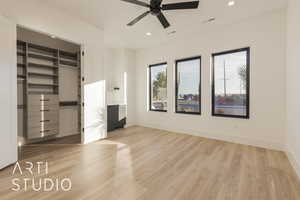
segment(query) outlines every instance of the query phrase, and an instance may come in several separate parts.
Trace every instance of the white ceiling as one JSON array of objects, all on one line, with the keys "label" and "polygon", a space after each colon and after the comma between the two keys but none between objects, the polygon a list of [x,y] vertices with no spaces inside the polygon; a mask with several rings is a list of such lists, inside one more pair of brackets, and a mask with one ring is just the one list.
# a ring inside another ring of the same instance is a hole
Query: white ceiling
[{"label": "white ceiling", "polygon": [[[172,26],[167,29],[163,29],[156,17],[149,15],[132,27],[125,26],[127,23],[148,9],[118,0],[43,0],[67,12],[103,29],[105,36],[105,44],[110,47],[145,48],[163,43],[175,37],[183,36],[187,37],[189,33],[198,32],[222,25],[235,23],[247,18],[263,14],[263,13],[278,9],[285,8],[288,0],[235,0],[236,4],[232,7],[227,7],[228,0],[200,0],[199,8],[194,10],[185,10],[163,11]],[[163,0],[163,3],[181,2],[191,0]],[[212,17],[216,17],[216,21],[206,24],[202,22]],[[167,33],[176,30],[175,34],[169,35]],[[151,32],[152,36],[146,36],[146,32]],[[151,0],[140,0],[148,3]]]}]

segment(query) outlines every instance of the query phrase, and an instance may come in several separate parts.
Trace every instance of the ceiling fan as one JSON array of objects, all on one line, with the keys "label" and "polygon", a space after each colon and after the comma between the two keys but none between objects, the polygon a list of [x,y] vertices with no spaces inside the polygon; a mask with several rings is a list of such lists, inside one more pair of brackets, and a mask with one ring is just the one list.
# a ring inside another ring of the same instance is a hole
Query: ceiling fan
[{"label": "ceiling fan", "polygon": [[152,15],[156,16],[164,28],[169,28],[170,24],[162,12],[162,11],[169,10],[189,9],[197,9],[199,5],[199,1],[184,2],[178,3],[162,4],[162,0],[150,0],[150,4],[137,0],[120,0],[122,1],[134,4],[148,8],[150,9],[139,16],[129,23],[126,25],[131,26],[132,26],[151,13]]}]

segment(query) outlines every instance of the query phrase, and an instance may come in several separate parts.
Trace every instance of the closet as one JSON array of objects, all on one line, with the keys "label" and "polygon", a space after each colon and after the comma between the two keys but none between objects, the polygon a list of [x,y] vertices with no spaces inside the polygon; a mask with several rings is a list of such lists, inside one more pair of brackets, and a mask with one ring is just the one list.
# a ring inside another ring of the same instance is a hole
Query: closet
[{"label": "closet", "polygon": [[81,100],[82,86],[81,67],[81,51],[80,46],[48,35],[39,33],[20,27],[17,28],[17,58],[18,80],[18,136],[19,144],[24,144],[40,142],[76,135],[80,136],[81,132]]}]

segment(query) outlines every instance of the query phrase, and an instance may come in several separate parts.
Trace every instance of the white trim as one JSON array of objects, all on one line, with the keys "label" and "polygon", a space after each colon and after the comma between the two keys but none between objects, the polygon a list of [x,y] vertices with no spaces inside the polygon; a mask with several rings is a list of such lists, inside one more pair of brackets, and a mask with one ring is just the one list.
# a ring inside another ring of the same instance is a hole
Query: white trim
[{"label": "white trim", "polygon": [[295,153],[289,148],[287,146],[286,151],[286,153],[289,160],[297,175],[298,175],[298,179],[300,180],[300,161],[296,159]]},{"label": "white trim", "polygon": [[130,124],[125,124],[124,128],[128,128],[134,126],[138,126],[134,123],[128,123]]},{"label": "white trim", "polygon": [[12,46],[13,52],[12,50],[11,77],[12,75],[11,84],[11,107],[12,105],[11,112],[11,133],[10,131],[11,137],[12,153],[13,157],[12,164],[14,164],[18,159],[18,140],[17,142],[18,136],[18,114],[17,103],[18,105],[17,98],[17,71],[17,44],[16,46],[17,40],[17,26],[12,20],[11,22],[11,26],[12,26],[14,30],[13,35]]},{"label": "white trim", "polygon": [[202,137],[212,139],[220,140],[228,142],[236,143],[246,145],[264,148],[275,150],[284,151],[286,146],[282,145],[284,144],[267,141],[261,140],[257,140],[249,138],[239,137],[231,135],[227,135],[220,133],[213,133],[201,132],[196,130],[180,129],[182,130],[176,129],[174,129],[153,124],[143,123],[138,123],[139,126],[142,126],[156,129],[160,129],[178,133],[185,134]]},{"label": "white trim", "polygon": [[56,138],[62,138],[70,136],[79,135],[80,135],[81,138],[81,132],[77,132],[77,130],[72,130],[74,131],[64,132],[62,133],[57,135]]}]

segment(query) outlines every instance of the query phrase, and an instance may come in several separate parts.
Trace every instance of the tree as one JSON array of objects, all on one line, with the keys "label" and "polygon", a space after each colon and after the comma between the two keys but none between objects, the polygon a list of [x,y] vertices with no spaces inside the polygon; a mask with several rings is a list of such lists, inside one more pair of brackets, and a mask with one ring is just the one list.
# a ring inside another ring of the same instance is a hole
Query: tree
[{"label": "tree", "polygon": [[153,97],[156,98],[158,97],[159,89],[160,88],[166,88],[167,86],[167,80],[166,73],[164,72],[159,72],[156,77],[156,78],[153,82]]},{"label": "tree", "polygon": [[242,85],[243,89],[246,89],[247,81],[247,69],[246,65],[241,65],[239,69],[238,68],[238,73],[242,82]]}]

